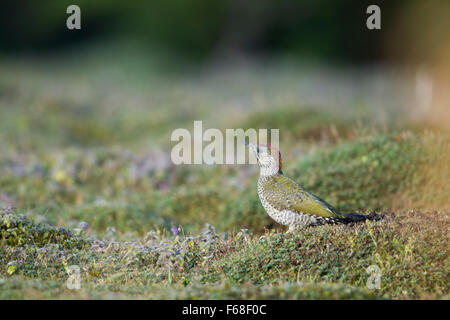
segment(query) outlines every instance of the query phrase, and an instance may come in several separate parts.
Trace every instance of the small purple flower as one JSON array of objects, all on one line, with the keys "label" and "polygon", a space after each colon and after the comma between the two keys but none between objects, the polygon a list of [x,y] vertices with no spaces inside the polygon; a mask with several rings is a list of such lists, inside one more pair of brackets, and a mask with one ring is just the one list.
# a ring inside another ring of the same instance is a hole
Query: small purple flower
[{"label": "small purple flower", "polygon": [[176,228],[175,226],[171,228],[171,230],[174,235],[178,235],[179,231],[177,227]]},{"label": "small purple flower", "polygon": [[87,230],[89,228],[89,224],[87,222],[83,221],[82,221],[78,224],[78,228],[80,228],[84,230]]},{"label": "small purple flower", "polygon": [[19,262],[21,263],[25,262],[24,261],[23,257],[22,260],[21,258]]},{"label": "small purple flower", "polygon": [[166,183],[162,183],[158,186],[160,190],[167,190],[168,188],[168,184]]}]

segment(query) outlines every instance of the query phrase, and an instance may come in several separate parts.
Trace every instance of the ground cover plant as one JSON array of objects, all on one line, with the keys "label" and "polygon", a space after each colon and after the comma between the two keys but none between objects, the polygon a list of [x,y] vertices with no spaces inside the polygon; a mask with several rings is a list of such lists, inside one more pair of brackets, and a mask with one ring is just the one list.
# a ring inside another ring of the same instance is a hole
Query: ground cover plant
[{"label": "ground cover plant", "polygon": [[[111,83],[105,70],[94,72],[87,86],[83,81],[83,68],[76,72],[49,68],[46,76],[31,68],[16,66],[14,76],[0,77],[0,298],[203,299],[416,299],[449,299],[449,221],[450,137],[446,131],[402,116],[402,109],[389,109],[390,119],[383,121],[386,109],[365,107],[351,97],[338,106],[303,103],[292,83],[296,75],[288,72],[274,81],[273,71],[251,70],[233,78],[229,73],[207,74],[201,78],[159,79],[153,82],[144,74],[125,84]],[[170,133],[177,127],[192,128],[194,119],[203,119],[210,128],[279,128],[285,173],[343,211],[378,212],[384,219],[351,225],[329,225],[306,229],[289,234],[267,216],[259,202],[256,190],[258,167],[247,165],[208,166],[174,166],[170,160]],[[76,291],[66,287],[72,265],[80,267],[81,287]],[[377,266],[381,272],[379,288],[368,288],[369,266]],[[146,80],[153,84],[148,87],[141,84]],[[258,102],[262,94],[264,103]]]}]

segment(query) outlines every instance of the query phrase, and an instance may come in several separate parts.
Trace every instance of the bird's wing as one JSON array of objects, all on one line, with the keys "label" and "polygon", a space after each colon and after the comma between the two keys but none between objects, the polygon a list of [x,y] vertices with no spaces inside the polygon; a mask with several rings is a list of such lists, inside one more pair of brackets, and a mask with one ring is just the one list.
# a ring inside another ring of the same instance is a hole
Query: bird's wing
[{"label": "bird's wing", "polygon": [[295,212],[301,213],[324,218],[343,218],[343,216],[336,211],[333,207],[318,197],[308,192],[296,183],[284,175],[277,175],[267,179],[263,185],[266,195],[266,201],[273,206],[282,210],[289,210]]}]

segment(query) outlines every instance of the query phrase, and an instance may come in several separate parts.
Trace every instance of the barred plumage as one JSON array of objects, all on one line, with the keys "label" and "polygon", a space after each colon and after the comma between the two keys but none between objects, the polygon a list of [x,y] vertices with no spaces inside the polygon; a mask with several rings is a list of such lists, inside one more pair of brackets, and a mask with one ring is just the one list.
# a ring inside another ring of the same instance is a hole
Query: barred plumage
[{"label": "barred plumage", "polygon": [[357,214],[344,214],[339,212],[329,204],[323,200],[309,192],[289,178],[283,175],[281,165],[281,155],[279,151],[274,148],[265,145],[255,146],[248,144],[255,153],[260,169],[260,176],[258,180],[258,194],[264,208],[270,217],[280,224],[289,226],[289,231],[306,226],[312,226],[326,224],[348,223],[368,219],[368,216]]}]

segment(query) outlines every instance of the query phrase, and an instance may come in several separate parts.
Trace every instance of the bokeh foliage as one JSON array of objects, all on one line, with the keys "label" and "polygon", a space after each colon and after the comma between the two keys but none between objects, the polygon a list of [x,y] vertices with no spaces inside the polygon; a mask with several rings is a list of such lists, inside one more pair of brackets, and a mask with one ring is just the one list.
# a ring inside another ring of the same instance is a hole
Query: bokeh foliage
[{"label": "bokeh foliage", "polygon": [[[257,3],[240,0],[224,0],[210,1],[204,0],[174,1],[154,0],[142,2],[136,1],[102,0],[95,1],[81,0],[76,3],[82,10],[82,31],[70,32],[65,28],[66,8],[73,3],[67,0],[61,1],[41,0],[38,4],[32,1],[17,1],[6,4],[4,10],[0,10],[1,50],[9,52],[34,52],[58,50],[96,41],[101,41],[107,38],[118,42],[122,39],[135,40],[148,46],[149,51],[161,51],[192,61],[200,61],[231,52],[261,55],[290,55],[298,58],[321,59],[351,61],[372,61],[385,58],[383,50],[385,38],[384,31],[369,34],[365,28],[366,9],[371,3],[367,1],[352,2],[347,0],[329,1],[301,1],[284,0],[280,1],[264,0]],[[383,23],[391,25],[397,12],[406,5],[409,1],[383,1]],[[360,44],[355,51],[355,43]]]}]

